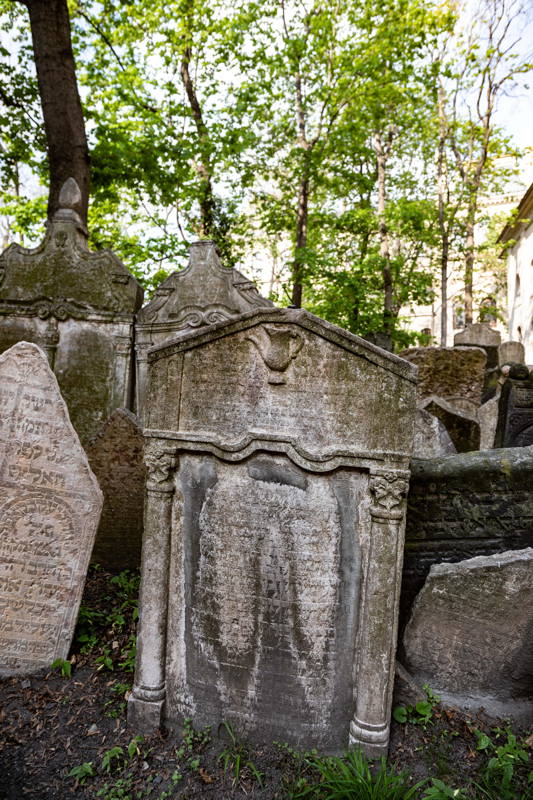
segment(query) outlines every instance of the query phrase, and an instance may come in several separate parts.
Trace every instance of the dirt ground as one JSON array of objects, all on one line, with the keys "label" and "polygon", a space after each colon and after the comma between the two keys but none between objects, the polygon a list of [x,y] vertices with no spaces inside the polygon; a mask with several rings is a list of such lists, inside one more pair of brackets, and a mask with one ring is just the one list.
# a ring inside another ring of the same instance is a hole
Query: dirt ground
[{"label": "dirt ground", "polygon": [[[270,743],[260,748],[248,746],[229,730],[196,731],[187,724],[182,740],[159,734],[136,741],[126,726],[126,701],[132,681],[132,652],[125,658],[134,628],[136,584],[134,577],[118,585],[111,582],[112,576],[100,570],[90,571],[82,604],[84,610],[72,650],[71,676],[61,676],[60,669],[26,678],[11,678],[0,680],[0,800],[90,798],[109,800],[149,798],[153,800],[211,798],[289,798],[296,781],[311,774],[304,760],[281,743]],[[494,727],[506,727],[506,721],[467,717],[457,711],[436,706],[425,723],[393,723],[389,761],[416,780],[432,775],[455,787],[464,786],[478,773],[484,756],[476,747],[475,728],[494,737]]]}]

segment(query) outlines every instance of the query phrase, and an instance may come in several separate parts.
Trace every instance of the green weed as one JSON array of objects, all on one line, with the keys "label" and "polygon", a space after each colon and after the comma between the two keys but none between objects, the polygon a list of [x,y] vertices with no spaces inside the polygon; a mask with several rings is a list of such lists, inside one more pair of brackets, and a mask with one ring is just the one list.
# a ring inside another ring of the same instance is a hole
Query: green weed
[{"label": "green weed", "polygon": [[263,785],[263,775],[257,768],[250,757],[248,747],[236,737],[235,733],[231,725],[226,722],[219,724],[218,733],[220,737],[220,731],[224,730],[229,738],[228,746],[222,751],[218,757],[218,761],[222,762],[225,775],[229,770],[233,775],[233,783],[234,787],[241,783],[244,777],[250,777],[257,782],[259,786]]},{"label": "green weed", "polygon": [[51,669],[55,669],[59,671],[63,677],[71,677],[72,670],[72,666],[70,661],[59,658],[51,663]]},{"label": "green weed", "polygon": [[76,780],[79,785],[84,785],[88,777],[94,777],[96,773],[93,767],[93,762],[86,762],[82,764],[74,767],[73,767],[68,774],[68,777],[72,777]]}]

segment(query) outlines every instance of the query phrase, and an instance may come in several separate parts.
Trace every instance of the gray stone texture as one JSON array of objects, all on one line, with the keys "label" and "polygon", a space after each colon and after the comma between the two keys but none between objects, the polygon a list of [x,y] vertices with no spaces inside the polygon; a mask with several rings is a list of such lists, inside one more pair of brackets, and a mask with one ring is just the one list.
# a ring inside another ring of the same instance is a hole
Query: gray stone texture
[{"label": "gray stone texture", "polygon": [[151,347],[162,343],[180,334],[223,321],[256,308],[271,308],[274,304],[259,294],[254,284],[235,269],[225,267],[221,264],[215,244],[208,239],[191,244],[188,267],[181,271],[172,273],[157,289],[153,299],[137,314],[136,329],[137,376],[137,407],[143,420],[147,386],[148,351]]},{"label": "gray stone texture", "polygon": [[437,417],[422,409],[418,409],[415,418],[415,430],[413,454],[413,458],[435,458],[441,456],[449,455],[457,452],[455,447],[443,423]]},{"label": "gray stone texture", "polygon": [[[15,243],[0,255],[0,353],[21,340],[37,343],[45,351],[68,406],[72,422],[84,446],[116,407],[130,407],[132,401],[133,357],[133,314],[142,304],[142,290],[134,278],[111,251],[90,252],[87,247],[86,235],[75,212],[67,207],[59,210],[48,226],[44,241],[36,249],[27,249]],[[72,187],[62,194],[62,201],[68,204],[72,195]]]},{"label": "gray stone texture", "polygon": [[480,449],[480,428],[477,416],[468,412],[459,410],[456,405],[452,405],[441,398],[436,396],[431,396],[420,402],[420,408],[439,419],[446,429],[457,452],[468,452]]},{"label": "gray stone texture", "polygon": [[521,342],[513,341],[508,341],[501,344],[498,348],[498,363],[500,367],[504,366],[506,364],[525,364],[525,350],[524,346]]},{"label": "gray stone texture", "polygon": [[418,367],[420,400],[435,395],[464,413],[474,413],[481,403],[486,361],[486,356],[483,350],[477,347],[459,348],[422,347],[405,350],[399,355]]},{"label": "gray stone texture", "polygon": [[494,393],[499,375],[498,364],[498,352],[501,341],[501,334],[487,323],[476,323],[468,325],[463,331],[456,334],[454,338],[454,347],[462,349],[466,347],[476,346],[481,348],[485,351],[487,358],[483,387],[482,402],[484,402],[492,397]]},{"label": "gray stone texture", "polygon": [[431,566],[440,562],[455,562],[481,555],[488,555],[514,549],[533,547],[533,517],[531,501],[533,494],[533,447],[525,447],[459,454],[432,460],[413,459],[411,466],[411,477],[408,506],[401,605],[403,622],[405,622],[413,599],[422,586]]},{"label": "gray stone texture", "polygon": [[96,437],[88,444],[87,453],[90,465],[104,494],[104,503],[92,555],[92,561],[110,569],[138,568],[140,564],[143,526],[144,492],[146,473],[144,462],[144,439],[136,417],[126,409],[116,409]]},{"label": "gray stone texture", "polygon": [[498,407],[498,418],[495,439],[495,447],[523,447],[533,444],[533,375],[525,365],[516,364],[510,367],[507,379],[503,385],[500,393]]},{"label": "gray stone texture", "polygon": [[199,726],[226,720],[251,737],[281,738],[299,746],[343,750],[351,740],[373,755],[387,751],[403,535],[404,506],[416,400],[415,370],[410,364],[301,310],[259,310],[175,339],[151,351],[146,461],[148,469],[137,664],[128,717],[132,728],[148,730],[161,723],[173,728],[190,715]]},{"label": "gray stone texture", "polygon": [[485,699],[533,701],[533,548],[487,556],[481,556],[453,564],[433,565],[423,588],[416,599],[403,638],[406,666],[418,682],[428,682],[432,689],[460,699],[477,698],[482,704]]},{"label": "gray stone texture", "polygon": [[36,345],[23,342],[16,344],[0,357],[0,675],[24,674],[49,666],[57,658],[66,658],[72,638],[102,503],[102,495],[77,436],[70,422],[67,409],[45,355]]}]

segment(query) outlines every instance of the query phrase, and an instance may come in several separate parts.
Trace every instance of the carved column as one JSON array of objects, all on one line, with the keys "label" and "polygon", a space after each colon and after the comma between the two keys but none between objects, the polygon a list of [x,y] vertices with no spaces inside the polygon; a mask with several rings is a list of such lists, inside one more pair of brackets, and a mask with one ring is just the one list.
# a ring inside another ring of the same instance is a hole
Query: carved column
[{"label": "carved column", "polygon": [[173,475],[176,464],[176,457],[166,441],[148,440],[146,444],[145,457],[148,473],[144,517],[144,532],[142,554],[142,576],[139,601],[140,615],[138,626],[135,684],[128,703],[128,724],[140,733],[156,730],[161,725],[165,693],[165,671],[170,531],[174,488]]},{"label": "carved column", "polygon": [[388,745],[398,619],[398,612],[403,554],[404,520],[405,516],[404,501],[408,488],[408,473],[385,472],[371,474],[369,488],[373,499],[370,507],[371,523],[369,549],[361,603],[357,652],[354,717],[350,725],[350,745],[363,746],[366,754],[378,756],[386,754]]},{"label": "carved column", "polygon": [[47,324],[46,331],[43,337],[41,345],[46,354],[51,370],[54,370],[56,354],[60,339],[60,337],[57,319],[53,316],[48,319]]},{"label": "carved column", "polygon": [[132,339],[133,331],[133,325],[123,325],[127,332],[116,335],[114,351],[115,356],[114,373],[114,383],[110,406],[107,413],[111,414],[117,407],[123,407],[131,410],[133,408],[132,381],[133,343]]}]

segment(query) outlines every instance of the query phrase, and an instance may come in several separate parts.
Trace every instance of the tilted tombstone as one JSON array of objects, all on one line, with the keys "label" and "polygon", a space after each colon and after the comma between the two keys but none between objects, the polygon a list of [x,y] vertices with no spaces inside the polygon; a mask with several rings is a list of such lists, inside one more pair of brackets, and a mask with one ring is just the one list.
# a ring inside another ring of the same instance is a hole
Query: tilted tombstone
[{"label": "tilted tombstone", "polygon": [[521,447],[533,444],[533,375],[525,365],[514,364],[510,368],[507,379],[503,384],[499,398],[498,417],[494,446],[498,448],[505,447]]},{"label": "tilted tombstone", "polygon": [[456,407],[448,403],[438,396],[430,396],[423,400],[419,407],[439,419],[444,426],[457,452],[467,452],[478,450],[480,445],[480,426],[477,416],[461,411]]},{"label": "tilted tombstone", "polygon": [[89,466],[78,437],[70,422],[67,409],[45,355],[36,345],[21,342],[0,356],[0,675],[27,673],[50,666],[55,659],[67,657],[74,629],[102,503],[102,495]]},{"label": "tilted tombstone", "polygon": [[92,253],[87,247],[87,233],[73,208],[79,195],[79,190],[75,181],[70,178],[64,185],[59,198],[62,207],[48,224],[44,240],[36,249],[27,249],[14,243],[0,255],[0,353],[22,340],[36,343],[45,351],[68,406],[72,422],[84,445],[95,434],[116,407],[131,407],[133,383],[133,331],[134,313],[142,304],[142,290],[135,279],[113,253],[108,250]]},{"label": "tilted tombstone", "polygon": [[454,335],[454,347],[460,348],[473,346],[480,347],[485,350],[487,357],[486,369],[483,390],[482,403],[494,395],[499,374],[498,365],[498,350],[501,343],[501,336],[500,332],[492,328],[489,323],[483,322],[468,324],[465,329]]},{"label": "tilted tombstone", "polygon": [[474,415],[481,402],[487,358],[483,350],[478,347],[444,348],[437,347],[408,348],[400,353],[401,357],[416,365],[418,369],[418,389],[420,400],[435,395],[463,412]]},{"label": "tilted tombstone", "polygon": [[225,267],[221,264],[214,241],[205,240],[191,243],[189,264],[184,270],[173,273],[158,287],[152,300],[137,314],[136,331],[137,374],[137,411],[144,420],[144,407],[147,385],[148,349],[183,333],[211,324],[227,320],[244,312],[263,307],[273,307],[273,303],[260,295],[254,284],[235,269]]},{"label": "tilted tombstone", "polygon": [[147,406],[146,461],[148,470],[137,659],[134,688],[129,701],[129,723],[137,730],[150,730],[162,724],[172,728],[189,715],[200,725],[225,720],[255,738],[282,738],[299,746],[343,750],[350,742],[375,755],[386,751],[388,740],[409,458],[412,449],[416,394],[416,369],[404,361],[302,310],[258,310],[176,339],[150,352],[150,393]]},{"label": "tilted tombstone", "polygon": [[126,409],[116,409],[86,449],[90,465],[104,494],[104,503],[92,556],[92,561],[110,569],[138,568],[140,564],[143,524],[144,492],[146,473],[144,462],[144,439],[136,417]]}]

